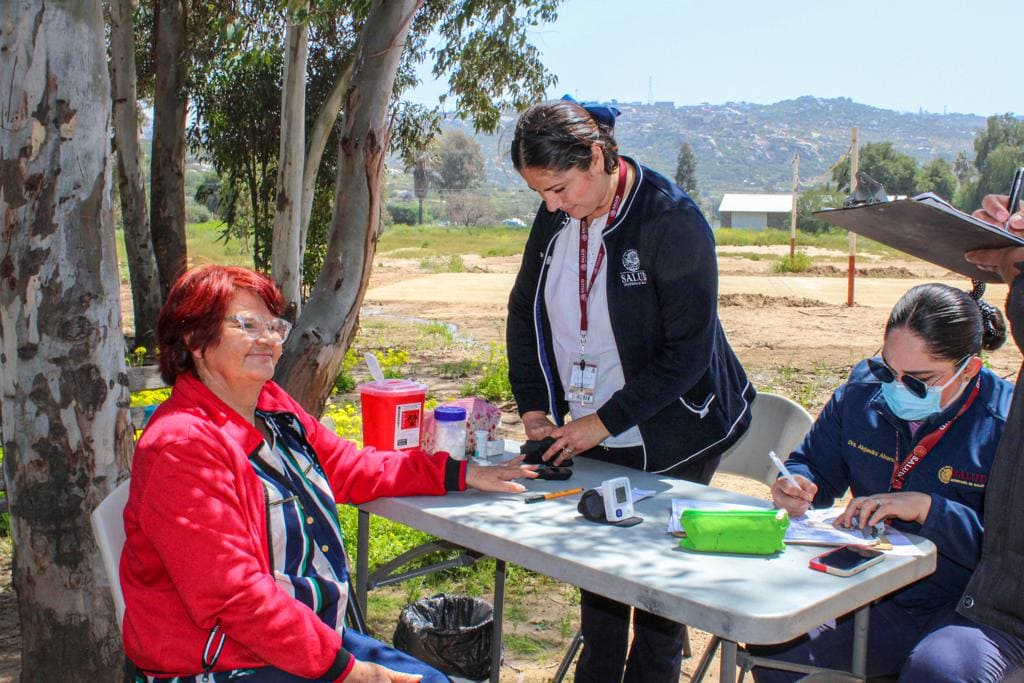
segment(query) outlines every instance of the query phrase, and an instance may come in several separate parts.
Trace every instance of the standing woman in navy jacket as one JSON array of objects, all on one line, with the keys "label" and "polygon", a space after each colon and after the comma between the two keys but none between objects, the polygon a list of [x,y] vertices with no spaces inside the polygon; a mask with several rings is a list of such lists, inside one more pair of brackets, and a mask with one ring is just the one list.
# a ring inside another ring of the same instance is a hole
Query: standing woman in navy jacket
[{"label": "standing woman in navy jacket", "polygon": [[[709,481],[723,452],[747,430],[754,391],[726,339],[717,315],[717,269],[712,232],[694,202],[671,181],[619,153],[612,132],[616,110],[606,107],[586,107],[567,99],[537,104],[520,115],[510,151],[515,168],[542,199],[509,303],[507,339],[512,387],[528,439],[555,438],[554,444],[542,457],[557,464],[576,455],[705,483]],[[630,607],[583,590],[581,616],[584,645],[576,671],[576,681],[636,681],[678,681],[685,627],[638,609],[633,616],[634,641],[629,649]]]},{"label": "standing woman in navy jacket", "polygon": [[[881,356],[859,363],[822,411],[803,443],[786,462],[799,487],[779,477],[771,490],[776,505],[797,516],[810,507],[829,507],[849,489],[854,497],[837,522],[863,526],[885,520],[898,529],[928,538],[938,547],[937,567],[935,573],[882,599],[871,609],[867,665],[867,676],[900,676],[899,681],[943,682],[998,681],[1007,670],[1024,659],[1024,642],[956,615],[956,605],[980,556],[983,533],[983,506],[989,473],[1006,422],[1013,386],[982,366],[979,352],[1001,347],[1007,331],[1000,311],[944,284],[925,284],[910,289],[895,306],[887,323]],[[757,654],[820,667],[849,669],[854,620],[848,615],[782,647],[750,648]],[[800,675],[755,667],[756,681],[792,681]]]}]

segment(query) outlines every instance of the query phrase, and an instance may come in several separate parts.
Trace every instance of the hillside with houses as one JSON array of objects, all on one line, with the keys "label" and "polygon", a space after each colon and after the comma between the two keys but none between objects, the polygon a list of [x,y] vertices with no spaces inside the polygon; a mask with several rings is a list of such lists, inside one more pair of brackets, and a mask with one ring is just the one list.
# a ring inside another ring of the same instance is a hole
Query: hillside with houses
[{"label": "hillside with houses", "polygon": [[[677,106],[672,102],[609,102],[622,111],[615,130],[621,151],[670,176],[674,174],[679,146],[684,142],[689,142],[698,159],[697,176],[702,204],[716,207],[725,192],[789,192],[792,184],[792,156],[799,153],[801,188],[817,185],[829,177],[829,169],[849,150],[851,126],[858,126],[860,144],[890,140],[896,150],[913,156],[921,164],[940,156],[950,162],[961,150],[973,159],[973,136],[985,125],[986,117],[969,114],[905,113],[859,104],[846,98],[825,99],[806,96],[770,104],[731,103]],[[486,158],[488,181],[500,188],[520,187],[522,182],[507,159],[515,117],[511,112],[502,119],[501,127],[494,135],[476,135]],[[472,132],[472,125],[449,116],[443,126]]]}]

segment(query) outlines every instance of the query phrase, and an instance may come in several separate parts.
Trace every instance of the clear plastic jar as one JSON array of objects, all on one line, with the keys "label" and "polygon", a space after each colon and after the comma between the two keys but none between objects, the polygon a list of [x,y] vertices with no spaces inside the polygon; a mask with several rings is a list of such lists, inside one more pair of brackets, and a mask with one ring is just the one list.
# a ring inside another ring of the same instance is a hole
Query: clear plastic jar
[{"label": "clear plastic jar", "polygon": [[442,451],[447,452],[454,460],[466,460],[465,448],[467,435],[466,428],[466,422],[467,414],[465,408],[458,406],[440,406],[434,409],[434,452]]}]

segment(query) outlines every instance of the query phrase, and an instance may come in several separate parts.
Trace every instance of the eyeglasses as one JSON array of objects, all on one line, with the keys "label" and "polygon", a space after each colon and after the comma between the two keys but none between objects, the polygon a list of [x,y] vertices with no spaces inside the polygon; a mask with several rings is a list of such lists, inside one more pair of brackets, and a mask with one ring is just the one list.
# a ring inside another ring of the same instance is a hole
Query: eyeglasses
[{"label": "eyeglasses", "polygon": [[249,337],[254,340],[258,339],[266,332],[278,341],[282,343],[286,340],[292,328],[292,324],[286,320],[279,318],[264,320],[251,314],[240,313],[225,317],[226,322],[233,323]]},{"label": "eyeglasses", "polygon": [[[890,383],[896,380],[898,374],[893,370],[881,359],[869,358],[867,361],[869,369],[873,375],[883,383]],[[927,394],[929,388],[937,383],[941,378],[936,379],[929,383],[910,375],[904,374],[898,378],[908,390],[919,398],[924,398]],[[954,367],[958,373],[974,354],[969,354],[956,363]]]}]

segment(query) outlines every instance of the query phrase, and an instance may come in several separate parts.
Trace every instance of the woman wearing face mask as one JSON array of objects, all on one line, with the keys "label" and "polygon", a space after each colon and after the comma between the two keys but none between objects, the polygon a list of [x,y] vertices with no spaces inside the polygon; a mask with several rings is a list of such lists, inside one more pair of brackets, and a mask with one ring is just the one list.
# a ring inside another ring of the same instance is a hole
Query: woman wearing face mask
[{"label": "woman wearing face mask", "polygon": [[[871,611],[868,645],[867,676],[899,676],[901,681],[994,681],[1024,658],[1024,643],[955,614],[955,608],[981,552],[983,502],[988,474],[1005,423],[1013,386],[982,366],[979,352],[998,348],[1006,338],[1005,322],[998,310],[957,289],[941,284],[926,284],[912,288],[896,303],[887,323],[881,356],[859,363],[820,414],[804,441],[786,462],[799,487],[780,477],[771,489],[775,504],[795,516],[812,507],[829,507],[849,489],[854,496],[837,522],[841,525],[862,527],[884,520],[896,528],[930,539],[939,552],[936,573],[882,599]],[[758,655],[815,666],[850,670],[853,635],[852,614],[785,645],[751,649]],[[757,681],[792,681],[800,675],[758,667],[753,670]]]}]

